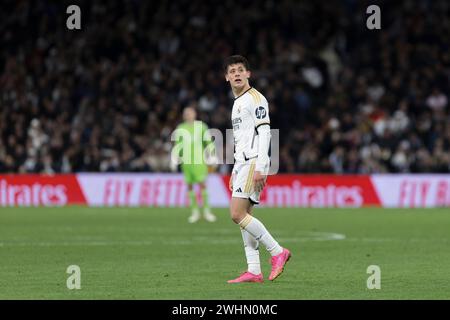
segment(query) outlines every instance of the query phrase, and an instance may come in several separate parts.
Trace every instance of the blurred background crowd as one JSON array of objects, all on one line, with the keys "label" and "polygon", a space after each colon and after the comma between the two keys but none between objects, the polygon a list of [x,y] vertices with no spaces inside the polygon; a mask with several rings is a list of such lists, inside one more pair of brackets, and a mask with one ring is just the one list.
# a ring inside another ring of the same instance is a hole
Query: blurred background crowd
[{"label": "blurred background crowd", "polygon": [[[212,1],[190,0],[160,1],[133,0],[125,1],[22,1],[2,0],[0,14],[0,172],[40,173],[75,172],[157,172],[169,170],[170,135],[181,119],[181,110],[188,105],[194,105],[201,120],[223,132],[231,127],[230,114],[233,101],[229,86],[224,80],[221,66],[224,56],[242,53],[250,61],[252,76],[251,84],[266,96],[269,102],[272,128],[280,129],[280,172],[327,173],[450,172],[450,114],[449,110],[450,74],[450,4],[447,0],[421,1],[377,1],[381,9],[381,30],[368,30],[366,8],[373,2],[352,0],[310,1],[276,0],[246,1]],[[66,7],[71,4],[79,4],[82,14],[82,30],[69,31],[66,27]],[[219,170],[226,174],[232,167],[224,164]]]}]

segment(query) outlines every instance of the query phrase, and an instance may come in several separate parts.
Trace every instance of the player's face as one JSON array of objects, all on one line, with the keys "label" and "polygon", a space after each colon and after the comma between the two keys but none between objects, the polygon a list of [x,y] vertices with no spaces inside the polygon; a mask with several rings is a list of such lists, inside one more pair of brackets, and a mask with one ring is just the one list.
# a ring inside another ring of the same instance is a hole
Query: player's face
[{"label": "player's face", "polygon": [[230,85],[235,88],[239,88],[244,87],[248,82],[249,77],[250,79],[250,71],[246,69],[244,65],[241,63],[236,63],[238,64],[233,64],[228,66],[228,69],[226,74],[225,77],[228,82],[230,82]]},{"label": "player's face", "polygon": [[196,117],[196,113],[194,109],[190,108],[186,108],[183,113],[183,116],[184,120],[190,122],[194,121]]}]

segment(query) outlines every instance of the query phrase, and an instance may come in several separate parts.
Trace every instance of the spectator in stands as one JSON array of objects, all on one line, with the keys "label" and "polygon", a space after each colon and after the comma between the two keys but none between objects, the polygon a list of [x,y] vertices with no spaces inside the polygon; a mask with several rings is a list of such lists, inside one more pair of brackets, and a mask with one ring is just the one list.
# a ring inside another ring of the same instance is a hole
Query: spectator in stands
[{"label": "spectator in stands", "polygon": [[[450,172],[450,113],[448,108],[450,68],[449,37],[450,33],[449,6],[445,0],[421,1],[413,8],[405,2],[383,1],[383,28],[381,32],[368,31],[361,19],[370,1],[305,2],[268,0],[263,2],[223,2],[213,5],[200,0],[95,2],[82,0],[78,2],[83,12],[82,31],[68,31],[65,27],[65,9],[71,1],[2,1],[0,18],[0,172],[40,173],[118,171],[168,171],[170,134],[179,121],[180,111],[188,104],[196,105],[200,119],[223,132],[230,127],[231,95],[222,82],[220,67],[222,58],[237,52],[248,56],[257,80],[253,85],[264,91],[270,103],[272,127],[280,129],[280,171],[306,173],[329,172],[344,174],[399,172]],[[233,11],[232,20],[222,14]],[[221,166],[220,173],[231,167]]]}]

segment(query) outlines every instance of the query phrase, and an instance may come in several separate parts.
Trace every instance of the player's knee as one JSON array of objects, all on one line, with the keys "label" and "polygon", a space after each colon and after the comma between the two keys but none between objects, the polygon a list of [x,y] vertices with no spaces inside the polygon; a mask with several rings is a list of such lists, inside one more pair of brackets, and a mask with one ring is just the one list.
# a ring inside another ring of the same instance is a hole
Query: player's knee
[{"label": "player's knee", "polygon": [[239,209],[241,208],[236,208],[232,206],[230,209],[230,213],[232,221],[237,224],[244,218],[245,218],[246,213],[245,210]]},{"label": "player's knee", "polygon": [[236,224],[239,224],[245,216],[246,215],[244,215],[237,213],[232,213],[231,217],[232,221]]}]

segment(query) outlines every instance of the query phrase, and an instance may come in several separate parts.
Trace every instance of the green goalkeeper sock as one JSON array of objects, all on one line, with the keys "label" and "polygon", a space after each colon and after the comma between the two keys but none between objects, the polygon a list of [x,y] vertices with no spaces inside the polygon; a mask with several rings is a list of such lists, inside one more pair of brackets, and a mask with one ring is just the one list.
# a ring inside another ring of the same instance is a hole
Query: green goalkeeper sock
[{"label": "green goalkeeper sock", "polygon": [[187,192],[189,193],[190,205],[191,209],[198,209],[198,206],[195,192],[194,190]]},{"label": "green goalkeeper sock", "polygon": [[206,189],[203,189],[202,192],[202,196],[203,206],[205,209],[209,209],[209,204],[208,193]]}]

